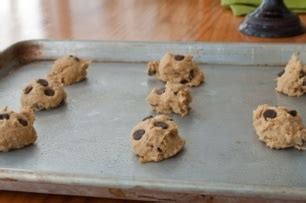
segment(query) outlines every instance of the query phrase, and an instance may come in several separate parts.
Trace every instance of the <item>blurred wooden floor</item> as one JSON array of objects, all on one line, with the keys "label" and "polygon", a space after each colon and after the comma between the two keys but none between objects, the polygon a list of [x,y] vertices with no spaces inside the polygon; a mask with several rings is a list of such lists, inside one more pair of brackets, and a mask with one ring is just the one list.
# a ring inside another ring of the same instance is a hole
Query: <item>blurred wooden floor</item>
[{"label": "blurred wooden floor", "polygon": [[[15,42],[30,39],[40,39],[44,38],[53,39],[77,39],[100,40],[123,40],[146,41],[194,41],[217,42],[286,42],[301,43],[306,42],[306,35],[291,38],[275,39],[262,39],[245,36],[239,33],[237,29],[243,18],[233,16],[230,11],[220,8],[220,0],[86,0],[1,0],[0,11],[0,50]],[[10,202],[14,203],[29,202],[41,203],[42,202],[94,202],[117,203],[128,202],[121,200],[111,200],[81,197],[74,197],[12,192],[0,192],[0,202]],[[236,202],[239,200],[227,199],[217,199],[205,201],[214,203],[223,202]],[[258,203],[263,200],[248,200],[242,199],[238,202]],[[306,15],[301,17],[302,21],[306,24]]]},{"label": "blurred wooden floor", "polygon": [[[245,36],[239,33],[237,29],[243,18],[233,16],[230,11],[221,8],[220,4],[220,0],[190,0],[186,1],[180,0],[128,0],[124,1],[120,0],[50,0],[1,0],[0,13],[0,48],[3,48],[17,41],[28,39],[46,38],[53,39],[85,39],[108,40],[133,40],[150,41],[154,40],[163,41],[199,41],[222,42],[306,42],[306,35],[291,38],[275,39],[262,39]],[[306,15],[301,17],[306,25]]]}]

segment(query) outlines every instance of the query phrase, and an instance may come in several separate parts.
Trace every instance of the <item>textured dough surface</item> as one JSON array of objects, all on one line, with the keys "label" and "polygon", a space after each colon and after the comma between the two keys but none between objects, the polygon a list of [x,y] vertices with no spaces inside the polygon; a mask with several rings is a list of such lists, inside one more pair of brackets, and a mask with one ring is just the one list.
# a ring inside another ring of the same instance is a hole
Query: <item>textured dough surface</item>
[{"label": "textured dough surface", "polygon": [[66,94],[64,88],[64,86],[59,82],[49,77],[48,79],[38,79],[33,81],[23,89],[21,99],[22,106],[31,108],[36,111],[45,110],[55,108],[64,103],[66,98]]},{"label": "textured dough surface", "polygon": [[193,57],[189,55],[184,56],[182,55],[175,55],[168,53],[160,60],[160,62],[156,61],[152,61],[148,63],[148,75],[152,76],[155,75],[157,79],[161,80],[166,82],[167,81],[175,83],[180,83],[192,87],[200,86],[199,85],[204,82],[204,76],[203,72],[199,69],[198,65],[192,60]]},{"label": "textured dough surface", "polygon": [[182,116],[186,116],[189,112],[191,110],[190,105],[192,98],[189,89],[185,85],[167,82],[166,86],[160,89],[155,88],[151,91],[147,97],[148,102],[156,112],[161,113],[165,113],[165,114],[174,112],[175,113],[179,114]]},{"label": "textured dough surface", "polygon": [[276,107],[265,104],[259,106],[253,113],[253,125],[258,136],[260,141],[265,142],[268,147],[276,149],[288,148],[293,147],[300,150],[304,150],[306,148],[303,144],[306,138],[306,130],[303,125],[302,120],[295,110],[289,110],[284,107]]},{"label": "textured dough surface", "polygon": [[175,122],[167,116],[163,115],[158,115],[154,117],[148,117],[144,119],[140,122],[133,128],[130,136],[134,153],[138,156],[140,162],[157,162],[166,159],[175,155],[181,151],[185,145],[185,141],[179,136],[178,132],[178,128]]},{"label": "textured dough surface", "polygon": [[56,60],[49,75],[56,78],[65,85],[70,85],[81,81],[85,79],[87,74],[87,70],[89,66],[90,62],[80,59],[77,57],[70,55],[69,56],[65,56]]},{"label": "textured dough surface", "polygon": [[293,55],[289,62],[285,68],[285,70],[279,73],[279,77],[277,79],[277,84],[276,91],[285,94],[289,96],[302,96],[306,91],[306,68],[302,65],[301,61],[298,56],[299,55]]},{"label": "textured dough surface", "polygon": [[35,119],[33,111],[30,109],[25,109],[20,113],[16,113],[5,108],[4,110],[0,112],[0,151],[8,151],[14,149],[19,149],[31,144],[35,142],[37,138],[36,132],[33,125]]}]

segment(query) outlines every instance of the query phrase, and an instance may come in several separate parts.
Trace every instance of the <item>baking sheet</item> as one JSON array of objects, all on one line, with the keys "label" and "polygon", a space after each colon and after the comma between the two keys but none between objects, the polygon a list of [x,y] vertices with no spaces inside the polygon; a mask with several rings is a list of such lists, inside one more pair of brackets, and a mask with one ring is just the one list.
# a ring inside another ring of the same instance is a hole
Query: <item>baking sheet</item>
[{"label": "baking sheet", "polygon": [[[0,189],[60,193],[63,188],[48,190],[49,185],[65,185],[65,194],[76,194],[86,195],[89,187],[122,189],[124,196],[110,192],[109,197],[140,199],[153,199],[155,191],[163,192],[169,200],[179,198],[173,193],[183,193],[197,195],[251,196],[270,198],[295,199],[306,199],[306,154],[295,150],[271,150],[259,142],[252,126],[252,112],[259,104],[284,105],[297,110],[306,123],[306,97],[294,98],[279,94],[274,91],[276,74],[282,69],[282,65],[268,66],[263,64],[277,64],[277,59],[282,63],[288,59],[294,45],[282,45],[282,49],[277,49],[280,45],[233,45],[193,44],[157,43],[111,43],[79,41],[74,42],[44,41],[32,41],[21,43],[24,49],[28,48],[29,52],[11,51],[19,49],[20,45],[15,45],[2,54],[2,65],[0,69],[0,107],[9,106],[15,110],[19,110],[21,90],[31,80],[42,77],[48,73],[54,59],[65,54],[75,54],[95,60],[90,67],[87,81],[65,88],[68,96],[67,104],[57,109],[37,113],[35,125],[39,137],[35,145],[19,150],[0,154]],[[162,86],[162,83],[146,75],[146,61],[153,58],[157,59],[163,54],[156,51],[174,51],[176,46],[179,53],[190,53],[194,54],[206,76],[205,84],[192,90],[192,113],[186,118],[172,115],[178,125],[181,136],[186,139],[186,149],[174,158],[157,163],[140,164],[132,152],[128,138],[131,128],[144,117],[153,113],[144,99],[153,87]],[[255,59],[267,50],[279,50],[262,60]],[[234,58],[240,57],[241,61],[232,62],[230,59],[226,65],[227,52],[235,48],[231,53]],[[97,192],[88,194],[94,196],[109,196],[107,194]],[[207,50],[220,56],[209,59]],[[23,186],[24,182],[40,186],[30,188]],[[147,197],[141,197],[141,190],[148,191]],[[249,62],[243,57],[250,55]],[[137,53],[133,59],[133,49]],[[260,52],[249,54],[251,50]],[[21,63],[29,63],[18,68]],[[150,45],[156,49],[149,50]],[[245,52],[239,51],[240,46]],[[304,50],[300,45],[297,49]],[[143,55],[138,54],[142,49]],[[129,53],[123,52],[129,49]]]}]

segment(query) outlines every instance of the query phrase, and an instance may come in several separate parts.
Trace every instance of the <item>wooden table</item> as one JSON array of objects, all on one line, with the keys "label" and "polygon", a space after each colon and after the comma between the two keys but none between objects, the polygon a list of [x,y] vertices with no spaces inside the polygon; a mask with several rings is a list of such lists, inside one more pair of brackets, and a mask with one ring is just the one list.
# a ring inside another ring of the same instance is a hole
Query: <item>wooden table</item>
[{"label": "wooden table", "polygon": [[[275,39],[261,39],[242,35],[236,30],[243,19],[242,17],[234,17],[231,12],[220,7],[220,0],[86,0],[51,0],[1,0],[0,13],[0,49],[3,49],[13,43],[21,40],[46,38],[51,39],[79,39],[104,40],[168,41],[193,41],[228,42],[306,42],[306,35],[291,38]],[[0,202],[43,202],[49,200],[53,202],[126,202],[124,201],[87,198],[83,197],[70,197],[24,193],[10,192],[0,192]],[[207,202],[224,202],[224,199],[207,200]],[[306,16],[301,16],[302,21],[306,24]],[[249,202],[261,202],[263,201],[249,200]]]}]

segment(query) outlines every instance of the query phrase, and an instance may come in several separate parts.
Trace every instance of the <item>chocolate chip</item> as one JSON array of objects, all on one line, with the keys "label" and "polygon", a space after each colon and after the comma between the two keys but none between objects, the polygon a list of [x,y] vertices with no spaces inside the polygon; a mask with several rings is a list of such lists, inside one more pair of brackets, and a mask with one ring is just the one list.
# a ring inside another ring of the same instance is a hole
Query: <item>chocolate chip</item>
[{"label": "chocolate chip", "polygon": [[280,77],[285,73],[285,70],[283,70],[277,74],[279,78]]},{"label": "chocolate chip", "polygon": [[71,55],[69,55],[69,57],[73,58],[78,62],[80,62],[80,59],[78,57]]},{"label": "chocolate chip", "polygon": [[189,74],[189,80],[191,81],[194,77],[194,71],[192,69]]},{"label": "chocolate chip", "polygon": [[158,147],[157,150],[157,151],[161,153],[162,151],[162,149]]},{"label": "chocolate chip", "polygon": [[0,114],[0,120],[4,120],[4,119],[8,120],[10,118],[9,114],[3,113],[5,114]]},{"label": "chocolate chip", "polygon": [[185,79],[183,79],[180,83],[185,84],[189,82]]},{"label": "chocolate chip", "polygon": [[136,140],[140,140],[145,133],[145,130],[141,129],[137,130],[133,133],[133,139]]},{"label": "chocolate chip", "polygon": [[297,111],[296,110],[292,110],[288,112],[290,115],[294,117],[297,116]]},{"label": "chocolate chip", "polygon": [[168,128],[168,124],[167,124],[163,122],[157,121],[159,122],[155,122],[154,125],[155,127],[159,127],[163,129],[167,129]]},{"label": "chocolate chip", "polygon": [[160,95],[161,95],[165,92],[166,88],[164,87],[161,88],[157,90],[156,91],[157,94]]},{"label": "chocolate chip", "polygon": [[28,124],[27,120],[20,118],[18,118],[19,123],[24,126],[27,126]]},{"label": "chocolate chip", "polygon": [[47,87],[48,85],[48,81],[44,79],[38,79],[37,82],[38,83],[43,86]]},{"label": "chocolate chip", "polygon": [[152,69],[149,69],[148,71],[148,75],[151,76],[152,76],[156,74],[156,70]]},{"label": "chocolate chip", "polygon": [[24,94],[29,94],[33,88],[32,86],[27,86],[24,90]]},{"label": "chocolate chip", "polygon": [[142,119],[142,121],[143,121],[153,118],[153,116],[151,115],[148,116]]},{"label": "chocolate chip", "polygon": [[44,92],[45,94],[45,95],[49,96],[53,96],[55,93],[53,89],[51,88],[46,88]]},{"label": "chocolate chip", "polygon": [[177,95],[179,91],[175,91],[174,94]]},{"label": "chocolate chip", "polygon": [[277,115],[276,111],[270,109],[266,110],[263,114],[263,115],[265,119],[266,120],[268,119],[266,118],[271,118],[272,119],[276,117]]},{"label": "chocolate chip", "polygon": [[174,59],[175,57],[175,60],[180,61],[184,59],[186,57],[182,55],[175,55]]},{"label": "chocolate chip", "polygon": [[305,72],[302,70],[300,70],[299,75],[300,78],[303,78],[305,76]]}]

